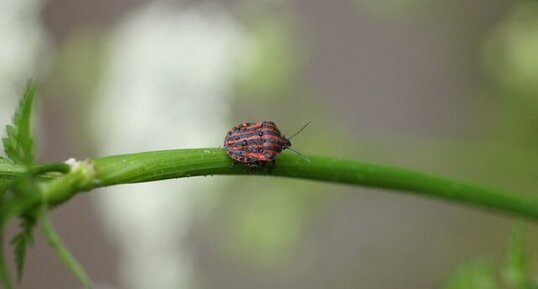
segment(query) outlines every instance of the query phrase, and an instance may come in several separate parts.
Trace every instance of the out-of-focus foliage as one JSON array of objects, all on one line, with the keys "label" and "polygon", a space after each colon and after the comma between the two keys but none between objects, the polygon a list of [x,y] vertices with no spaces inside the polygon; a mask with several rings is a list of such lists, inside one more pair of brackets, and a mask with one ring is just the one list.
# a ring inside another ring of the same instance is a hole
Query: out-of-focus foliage
[{"label": "out-of-focus foliage", "polygon": [[102,76],[106,49],[106,39],[99,27],[85,27],[67,39],[64,44],[58,52],[57,66],[53,76],[58,79],[56,84],[61,86],[63,82],[67,82],[78,93],[85,97],[77,98],[82,101],[89,101],[95,93]]},{"label": "out-of-focus foliage", "polygon": [[[92,26],[82,28],[65,39],[62,45],[57,47],[55,64],[52,68],[44,88],[48,101],[69,108],[60,112],[65,119],[78,119],[88,114],[91,108],[98,99],[95,95],[103,78],[103,73],[107,59],[107,38],[102,28]],[[70,145],[63,149],[65,154],[70,154],[73,148],[89,151],[93,151],[90,134],[87,133],[95,121],[68,121],[60,124],[69,133],[65,135],[65,143]],[[68,98],[64,97],[69,94]]]},{"label": "out-of-focus foliage", "polygon": [[533,1],[526,1],[518,4],[512,9],[505,19],[492,34],[487,44],[486,56],[487,64],[498,81],[504,86],[512,91],[521,93],[522,101],[526,101],[534,105],[534,109],[538,109],[538,97],[533,93],[538,91],[538,45],[538,3]]},{"label": "out-of-focus foliage", "polygon": [[512,288],[524,288],[529,281],[527,280],[528,272],[528,257],[525,248],[525,243],[524,234],[525,232],[523,224],[517,224],[515,227],[510,239],[507,258],[503,268],[502,277],[506,284]]},{"label": "out-of-focus foliage", "polygon": [[495,93],[500,98],[499,105],[499,112],[500,116],[491,120],[494,124],[496,131],[505,141],[536,144],[538,140],[538,35],[538,3],[534,1],[522,1],[517,3],[493,32],[487,40],[485,50],[486,67],[493,76],[495,81]]},{"label": "out-of-focus foliage", "polygon": [[267,267],[279,266],[288,262],[298,247],[303,247],[298,244],[305,244],[305,239],[309,223],[329,197],[314,184],[310,184],[300,181],[283,181],[279,186],[270,180],[258,178],[256,182],[245,184],[239,187],[235,186],[240,192],[227,201],[227,211],[224,227],[228,230],[226,234],[226,243],[233,253],[239,253],[243,260]]},{"label": "out-of-focus foliage", "polygon": [[251,61],[250,68],[239,81],[238,89],[240,93],[248,97],[252,97],[254,95],[268,97],[275,99],[283,96],[287,90],[293,89],[296,82],[299,65],[303,56],[297,51],[296,43],[294,42],[293,27],[289,22],[277,18],[267,17],[254,23],[250,31],[254,44],[249,61]]},{"label": "out-of-focus foliage", "polygon": [[498,288],[492,264],[488,261],[484,260],[478,260],[460,266],[450,277],[449,281],[444,285],[443,289],[494,289]]},{"label": "out-of-focus foliage", "polygon": [[491,261],[481,258],[459,266],[451,275],[443,287],[445,289],[491,289],[502,288],[525,289],[532,289],[538,287],[538,276],[531,276],[528,271],[528,253],[525,247],[524,226],[521,222],[515,226],[510,239],[507,255],[506,262],[498,272]]}]

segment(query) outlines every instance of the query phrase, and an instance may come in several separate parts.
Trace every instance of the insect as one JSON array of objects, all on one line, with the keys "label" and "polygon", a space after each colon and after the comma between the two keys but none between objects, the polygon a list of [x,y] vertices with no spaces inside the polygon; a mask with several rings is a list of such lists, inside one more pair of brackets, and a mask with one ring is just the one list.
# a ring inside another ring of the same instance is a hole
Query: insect
[{"label": "insect", "polygon": [[286,149],[292,150],[301,155],[301,154],[291,148],[291,143],[290,139],[294,137],[302,131],[310,122],[305,125],[297,132],[289,138],[283,136],[273,121],[263,121],[261,122],[248,122],[239,124],[230,129],[225,137],[224,146],[227,154],[238,163],[244,163],[250,168],[256,168],[260,165],[264,165],[270,161],[273,168],[276,164],[275,159],[277,155]]}]

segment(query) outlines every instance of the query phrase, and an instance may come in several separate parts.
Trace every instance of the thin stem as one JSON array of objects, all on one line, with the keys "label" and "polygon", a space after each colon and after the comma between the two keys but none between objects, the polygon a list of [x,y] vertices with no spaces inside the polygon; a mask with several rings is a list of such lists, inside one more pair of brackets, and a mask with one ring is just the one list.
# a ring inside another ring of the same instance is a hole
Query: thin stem
[{"label": "thin stem", "polygon": [[40,177],[45,179],[53,177],[50,174],[46,176],[46,173],[67,173],[70,169],[69,165],[62,163],[39,164],[28,167],[27,165],[19,164],[4,163],[0,163],[0,178],[5,177],[3,178],[15,177],[24,174],[29,171],[34,176],[41,175]]},{"label": "thin stem", "polygon": [[69,165],[68,165],[64,163],[50,163],[52,164],[35,165],[31,166],[30,171],[33,175],[38,175],[50,172],[68,173],[70,169]]},{"label": "thin stem", "polygon": [[[277,159],[277,167],[271,171],[271,176],[290,177],[354,185],[420,194],[428,197],[437,198],[512,214],[538,221],[538,199],[454,180],[426,173],[399,168],[347,160],[307,155],[306,159],[289,152],[285,152]],[[148,152],[99,158],[85,162],[86,170],[73,171],[46,184],[43,197],[52,207],[64,202],[78,192],[90,190],[94,188],[129,183],[145,182],[184,177],[219,175],[269,175],[268,167],[252,170],[240,165],[232,167],[232,162],[223,149],[208,148],[206,149],[186,149]],[[38,205],[38,200],[26,202],[17,212]],[[11,164],[9,174],[14,176],[20,173],[20,168]],[[5,165],[0,165],[0,177],[7,175]]]},{"label": "thin stem", "polygon": [[[272,172],[272,176],[279,176],[308,179],[377,188],[416,193],[431,197],[449,200],[475,206],[507,212],[528,218],[538,220],[538,199],[532,199],[513,193],[503,192],[495,189],[484,187],[420,172],[374,164],[316,156],[309,156],[305,159],[285,151],[277,160],[277,166]],[[262,169],[251,171],[243,166],[232,166],[232,162],[222,149],[188,149],[180,150],[159,151],[99,158],[94,160],[95,171],[99,186],[105,186],[124,183],[144,182],[174,178],[211,175],[246,175],[251,174],[264,175],[268,174],[268,169]]]},{"label": "thin stem", "polygon": [[50,247],[54,249],[59,258],[66,266],[80,281],[84,286],[84,287],[89,289],[93,288],[92,282],[90,278],[84,269],[67,249],[63,242],[60,238],[55,229],[48,215],[48,212],[46,208],[44,208],[41,213],[42,227],[44,234],[48,241]]}]

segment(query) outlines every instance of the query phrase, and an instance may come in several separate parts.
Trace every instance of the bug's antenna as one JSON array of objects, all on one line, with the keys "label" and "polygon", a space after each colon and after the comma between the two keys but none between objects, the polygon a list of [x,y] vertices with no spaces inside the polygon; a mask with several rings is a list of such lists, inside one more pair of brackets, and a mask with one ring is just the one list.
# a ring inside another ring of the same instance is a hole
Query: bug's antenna
[{"label": "bug's antenna", "polygon": [[[305,124],[302,128],[290,137],[288,137],[288,140],[291,139],[297,135],[312,122],[310,120],[309,122]],[[298,154],[300,155],[299,152]]]},{"label": "bug's antenna", "polygon": [[310,162],[310,160],[302,154],[294,149],[290,147],[287,148],[289,149],[297,154],[307,161],[309,164]]}]

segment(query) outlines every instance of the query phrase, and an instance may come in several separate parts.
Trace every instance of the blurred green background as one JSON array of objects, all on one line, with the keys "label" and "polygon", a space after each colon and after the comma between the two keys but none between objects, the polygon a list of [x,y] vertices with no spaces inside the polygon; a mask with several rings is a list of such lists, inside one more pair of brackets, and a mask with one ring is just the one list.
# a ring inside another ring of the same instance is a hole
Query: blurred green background
[{"label": "blurred green background", "polygon": [[[227,130],[242,121],[274,120],[285,134],[291,134],[309,120],[313,124],[293,141],[296,149],[306,154],[319,154],[406,167],[462,179],[538,197],[538,1],[495,0],[437,1],[412,0],[286,1],[273,0],[179,1],[102,0],[92,1],[48,0],[1,0],[0,13],[0,125],[6,124],[28,79],[34,76],[39,80],[37,129],[40,161],[58,161],[158,149],[221,146]],[[97,289],[204,288],[506,288],[500,276],[515,218],[406,194],[296,180],[261,177],[208,177],[113,187],[81,195],[55,210],[52,217],[59,232],[95,281]],[[40,238],[30,254],[22,288],[81,288],[77,282],[58,262]],[[524,233],[530,271],[538,279],[538,226],[529,223]]]}]

